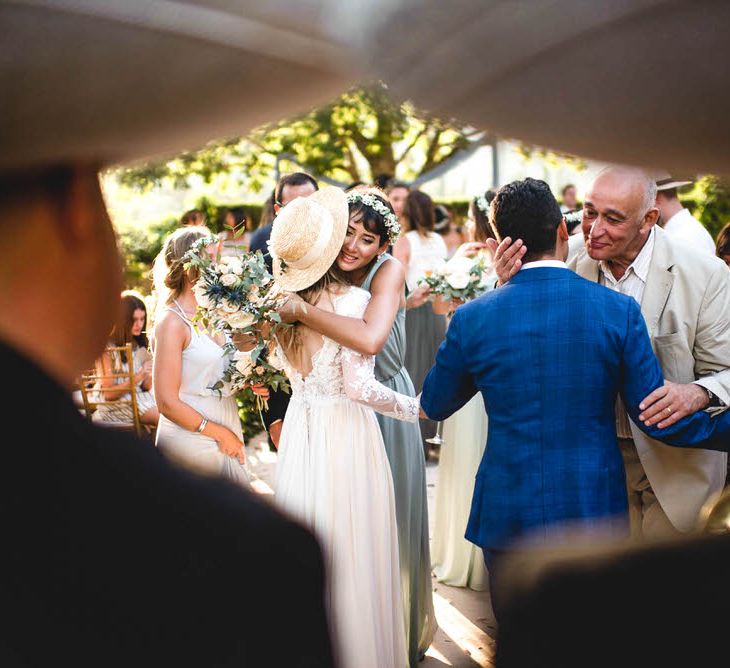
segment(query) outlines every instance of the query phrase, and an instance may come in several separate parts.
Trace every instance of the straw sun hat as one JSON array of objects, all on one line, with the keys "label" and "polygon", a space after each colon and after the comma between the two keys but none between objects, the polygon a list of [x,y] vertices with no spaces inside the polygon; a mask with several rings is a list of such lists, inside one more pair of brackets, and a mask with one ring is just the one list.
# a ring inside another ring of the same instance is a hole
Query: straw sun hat
[{"label": "straw sun hat", "polygon": [[331,267],[340,251],[346,235],[349,213],[346,195],[341,189],[334,187],[325,187],[306,197],[298,197],[284,207],[274,220],[269,245],[275,279],[284,290],[294,292],[305,289],[318,281]]}]

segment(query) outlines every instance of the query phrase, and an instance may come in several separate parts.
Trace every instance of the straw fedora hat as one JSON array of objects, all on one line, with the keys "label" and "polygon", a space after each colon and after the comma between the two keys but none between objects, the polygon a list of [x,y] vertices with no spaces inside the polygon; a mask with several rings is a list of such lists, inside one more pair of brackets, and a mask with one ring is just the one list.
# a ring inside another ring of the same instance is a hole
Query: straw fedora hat
[{"label": "straw fedora hat", "polygon": [[262,3],[257,0],[16,0],[0,3],[0,24],[4,31],[0,44],[0,89],[4,94],[0,110],[0,171],[77,161],[108,166],[153,158],[165,158],[184,150],[196,149],[212,140],[241,136],[254,127],[299,113],[336,96],[360,77],[356,56],[344,48],[348,35],[321,17],[332,19],[345,11],[336,0],[310,0],[304,12],[295,0]]},{"label": "straw fedora hat", "polygon": [[684,180],[673,177],[666,172],[655,177],[657,191],[661,191],[690,185],[694,182],[691,180]]},{"label": "straw fedora hat", "polygon": [[306,197],[298,197],[283,208],[273,222],[269,246],[275,279],[284,290],[294,292],[305,289],[318,281],[331,267],[340,251],[346,235],[349,213],[346,195],[340,188],[327,186]]}]

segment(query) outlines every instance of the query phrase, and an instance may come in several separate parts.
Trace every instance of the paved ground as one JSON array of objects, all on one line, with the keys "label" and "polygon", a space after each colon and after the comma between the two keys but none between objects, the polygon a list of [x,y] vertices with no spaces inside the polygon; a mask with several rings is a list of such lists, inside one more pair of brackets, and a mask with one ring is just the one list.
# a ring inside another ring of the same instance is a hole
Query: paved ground
[{"label": "paved ground", "polygon": [[[425,659],[421,665],[425,668],[440,668],[444,666],[459,668],[492,667],[494,624],[487,592],[475,592],[469,589],[452,587],[441,584],[433,579],[434,603],[439,629]],[[256,475],[253,485],[256,490],[265,495],[273,494],[276,464],[276,453],[270,452],[264,434],[250,440],[246,448],[250,470]],[[429,508],[432,513],[438,474],[438,453],[432,453],[427,464],[427,479]]]}]

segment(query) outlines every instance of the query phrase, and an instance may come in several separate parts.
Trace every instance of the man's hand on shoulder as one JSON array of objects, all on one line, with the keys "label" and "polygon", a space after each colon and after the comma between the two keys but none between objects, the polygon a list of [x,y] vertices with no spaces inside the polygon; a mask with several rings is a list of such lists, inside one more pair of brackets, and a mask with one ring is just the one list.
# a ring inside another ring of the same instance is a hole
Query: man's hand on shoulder
[{"label": "man's hand on shoulder", "polygon": [[683,418],[707,407],[709,403],[709,395],[703,387],[694,383],[682,384],[665,381],[665,385],[657,389],[645,398],[639,405],[641,412],[638,418],[648,426],[656,425],[661,429],[671,426]]},{"label": "man's hand on shoulder", "polygon": [[522,240],[518,239],[513,243],[511,237],[505,237],[500,244],[494,239],[488,239],[487,244],[493,254],[493,267],[498,279],[497,286],[503,285],[509,281],[519,271],[522,266],[522,259],[526,253],[527,249]]}]

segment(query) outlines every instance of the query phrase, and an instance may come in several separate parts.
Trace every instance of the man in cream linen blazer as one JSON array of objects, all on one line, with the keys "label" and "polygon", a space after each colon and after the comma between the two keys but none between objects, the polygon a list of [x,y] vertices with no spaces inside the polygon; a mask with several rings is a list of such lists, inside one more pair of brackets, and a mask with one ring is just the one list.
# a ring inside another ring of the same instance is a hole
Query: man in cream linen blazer
[{"label": "man in cream linen blazer", "polygon": [[[640,304],[655,352],[660,362],[666,380],[682,384],[695,383],[706,389],[709,401],[705,410],[720,412],[730,406],[730,271],[719,259],[676,244],[658,225],[653,227],[653,245]],[[727,455],[718,451],[681,449],[665,445],[646,435],[631,421],[629,425],[640,463],[649,485],[649,504],[653,501],[651,491],[672,526],[681,533],[696,529],[701,509],[723,489],[727,470]],[[600,243],[595,250],[591,245],[591,232],[602,212],[584,213],[583,228],[587,244],[568,261],[569,267],[586,279],[602,283],[602,263],[590,256],[600,254]],[[647,536],[665,533],[657,522],[653,528],[643,515],[643,534]],[[627,460],[627,479],[631,485],[631,467]],[[622,178],[632,177],[629,171]]]}]

